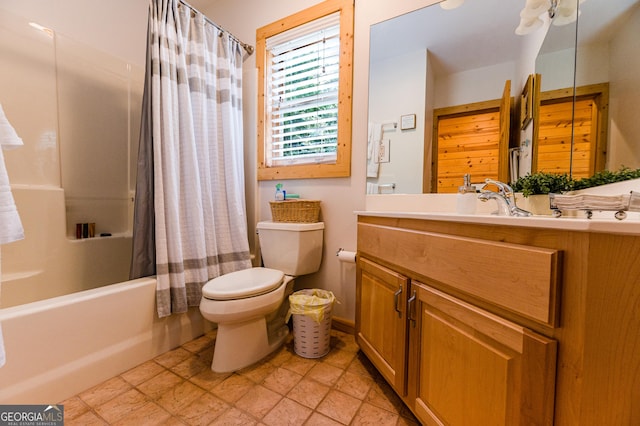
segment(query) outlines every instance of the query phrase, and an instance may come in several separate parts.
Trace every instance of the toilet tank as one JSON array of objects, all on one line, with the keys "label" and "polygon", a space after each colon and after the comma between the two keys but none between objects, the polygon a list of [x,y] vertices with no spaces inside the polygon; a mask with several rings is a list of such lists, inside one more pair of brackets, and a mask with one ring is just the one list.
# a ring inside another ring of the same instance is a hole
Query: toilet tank
[{"label": "toilet tank", "polygon": [[298,276],[313,273],[319,269],[322,257],[324,222],[310,223],[295,223],[264,221],[258,223],[256,227],[258,233],[264,266],[268,268],[280,270],[287,275]]}]

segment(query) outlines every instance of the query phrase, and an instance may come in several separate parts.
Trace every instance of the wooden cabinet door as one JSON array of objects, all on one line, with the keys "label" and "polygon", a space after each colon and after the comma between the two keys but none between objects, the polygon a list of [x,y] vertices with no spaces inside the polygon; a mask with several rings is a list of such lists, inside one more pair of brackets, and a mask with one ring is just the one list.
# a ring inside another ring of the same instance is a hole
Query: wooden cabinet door
[{"label": "wooden cabinet door", "polygon": [[360,257],[358,264],[356,295],[356,339],[362,350],[385,378],[401,396],[406,395],[406,360],[407,348],[406,305],[408,286],[408,278],[387,268]]},{"label": "wooden cabinet door", "polygon": [[416,303],[409,303],[410,328],[411,376],[415,378],[410,393],[416,415],[426,425],[549,425],[553,423],[556,353],[556,342],[453,297],[422,284],[413,281],[410,292],[416,291]]}]

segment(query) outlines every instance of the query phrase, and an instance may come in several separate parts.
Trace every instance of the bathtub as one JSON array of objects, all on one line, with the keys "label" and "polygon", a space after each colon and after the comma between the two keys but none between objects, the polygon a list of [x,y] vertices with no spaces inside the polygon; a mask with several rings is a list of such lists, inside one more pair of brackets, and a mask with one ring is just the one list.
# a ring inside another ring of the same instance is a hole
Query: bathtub
[{"label": "bathtub", "polygon": [[203,319],[197,307],[186,313],[159,319],[156,314],[155,299],[156,280],[154,276],[110,285],[0,310],[0,322],[3,331],[7,358],[6,364],[0,370],[0,404],[55,404],[195,338],[212,329],[212,324]]}]

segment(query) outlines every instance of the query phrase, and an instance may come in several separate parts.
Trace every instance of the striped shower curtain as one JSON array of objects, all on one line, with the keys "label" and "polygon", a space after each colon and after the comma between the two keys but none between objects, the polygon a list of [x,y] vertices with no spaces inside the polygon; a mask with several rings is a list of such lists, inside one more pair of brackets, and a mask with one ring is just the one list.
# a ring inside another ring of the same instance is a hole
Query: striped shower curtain
[{"label": "striped shower curtain", "polygon": [[243,49],[236,39],[212,25],[201,13],[196,12],[174,0],[151,0],[150,5],[147,56],[147,70],[139,153],[134,226],[134,249],[131,278],[155,274],[157,278],[157,306],[159,318],[187,311],[189,306],[199,306],[202,286],[211,278],[251,266],[248,242],[244,185],[242,118],[242,71]]}]

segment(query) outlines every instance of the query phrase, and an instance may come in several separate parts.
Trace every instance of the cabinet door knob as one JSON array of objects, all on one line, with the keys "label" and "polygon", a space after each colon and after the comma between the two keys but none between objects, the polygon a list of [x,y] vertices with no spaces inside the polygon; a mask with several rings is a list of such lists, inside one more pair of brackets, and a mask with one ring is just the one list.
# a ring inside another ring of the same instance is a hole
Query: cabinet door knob
[{"label": "cabinet door knob", "polygon": [[399,318],[402,318],[402,313],[400,309],[398,307],[399,297],[402,293],[403,289],[401,286],[394,294],[394,307],[399,316]]}]

